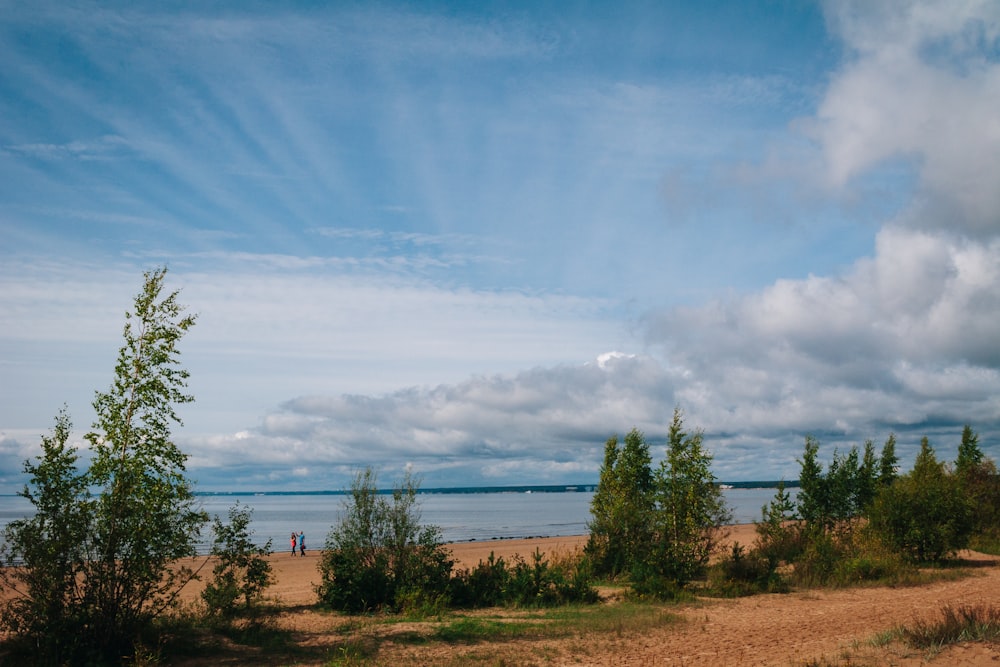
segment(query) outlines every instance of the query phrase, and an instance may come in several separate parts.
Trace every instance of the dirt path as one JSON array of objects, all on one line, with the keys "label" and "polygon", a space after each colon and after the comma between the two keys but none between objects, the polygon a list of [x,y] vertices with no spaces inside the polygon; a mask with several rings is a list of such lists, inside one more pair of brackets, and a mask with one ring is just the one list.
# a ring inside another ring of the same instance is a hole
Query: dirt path
[{"label": "dirt path", "polygon": [[[683,608],[684,624],[630,640],[617,654],[594,664],[623,665],[797,665],[823,658],[835,663],[847,650],[856,652],[855,661],[867,655],[873,665],[914,665],[927,664],[922,653],[897,647],[891,652],[878,652],[867,643],[877,634],[918,618],[931,619],[937,617],[944,605],[993,604],[1000,601],[1000,571],[995,565],[977,569],[973,576],[956,581],[909,588],[872,588],[757,596],[735,600],[710,601],[702,606]],[[947,665],[1000,665],[1000,651],[995,647],[981,645],[960,648],[938,656],[932,664]],[[571,659],[562,664],[574,664]]]}]

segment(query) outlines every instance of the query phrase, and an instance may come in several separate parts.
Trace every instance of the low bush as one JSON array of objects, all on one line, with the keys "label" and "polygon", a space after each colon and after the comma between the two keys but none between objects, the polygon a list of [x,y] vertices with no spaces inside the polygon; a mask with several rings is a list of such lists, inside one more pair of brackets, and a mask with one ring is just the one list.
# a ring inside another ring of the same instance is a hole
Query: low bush
[{"label": "low bush", "polygon": [[419,510],[416,503],[417,482],[407,475],[388,497],[379,493],[374,472],[370,467],[356,476],[340,522],[330,532],[319,566],[321,582],[316,588],[321,603],[339,611],[358,612],[384,609],[397,612],[408,606],[421,608],[442,604],[447,598],[453,561],[441,542],[438,527],[421,525]]},{"label": "low bush", "polygon": [[955,607],[948,605],[942,608],[941,617],[934,621],[916,621],[912,626],[900,628],[900,634],[907,643],[918,648],[934,648],[962,641],[982,641],[995,642],[1000,640],[1000,608],[992,605],[966,605]]},{"label": "low bush", "polygon": [[725,597],[738,597],[752,595],[763,592],[787,592],[788,585],[777,572],[776,561],[767,557],[759,550],[755,549],[748,551],[737,542],[733,544],[729,553],[708,569],[708,591],[713,594]]},{"label": "low bush", "polygon": [[597,593],[590,583],[591,579],[587,560],[579,555],[549,562],[540,551],[536,549],[530,564],[520,557],[514,557],[510,563],[491,554],[487,561],[481,561],[472,570],[461,570],[453,576],[451,584],[451,599],[455,606],[470,608],[495,606],[544,607],[580,602],[589,603],[598,601]]},{"label": "low bush", "polygon": [[264,590],[274,582],[271,566],[267,559],[271,553],[271,539],[263,546],[256,546],[252,540],[253,531],[250,527],[253,509],[238,503],[229,509],[229,523],[225,525],[217,515],[213,523],[214,539],[211,553],[217,560],[213,570],[213,576],[201,593],[210,613],[230,618],[238,613],[252,613],[262,599]]}]

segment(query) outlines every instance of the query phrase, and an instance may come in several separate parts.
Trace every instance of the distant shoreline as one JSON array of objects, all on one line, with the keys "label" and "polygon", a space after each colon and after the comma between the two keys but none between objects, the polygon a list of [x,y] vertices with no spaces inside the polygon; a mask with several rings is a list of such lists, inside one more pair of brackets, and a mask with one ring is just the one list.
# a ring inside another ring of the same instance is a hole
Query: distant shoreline
[{"label": "distant shoreline", "polygon": [[[596,490],[597,483],[589,484],[529,485],[450,487],[421,488],[417,490],[417,495],[516,493],[590,493]],[[276,490],[262,491],[243,490],[235,491],[205,490],[193,491],[195,497],[237,497],[250,498],[258,496],[343,496],[352,493],[348,488],[341,490],[312,490],[280,491]],[[799,480],[785,481],[780,480],[772,481],[765,481],[718,482],[718,486],[724,490],[775,489],[783,483],[786,489],[799,488]],[[17,497],[21,494],[16,493],[0,493],[0,498]],[[378,490],[382,494],[392,494],[392,488]]]},{"label": "distant shoreline", "polygon": [[[587,484],[529,485],[449,487],[422,488],[417,490],[418,495],[457,494],[524,493],[589,493],[597,489],[597,483]],[[310,496],[349,495],[351,490],[269,491],[247,491],[194,491],[195,496],[294,496],[303,495]],[[764,481],[718,482],[718,486],[726,490],[761,489],[776,489],[783,483],[786,488],[799,488],[799,481],[765,480]],[[392,494],[392,488],[378,490],[383,494]]]}]

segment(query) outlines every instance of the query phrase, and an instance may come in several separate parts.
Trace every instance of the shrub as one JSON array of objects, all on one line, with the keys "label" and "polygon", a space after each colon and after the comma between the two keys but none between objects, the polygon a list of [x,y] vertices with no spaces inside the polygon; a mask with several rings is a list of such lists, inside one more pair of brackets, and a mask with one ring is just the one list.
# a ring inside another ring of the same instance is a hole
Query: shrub
[{"label": "shrub", "polygon": [[510,576],[506,563],[502,557],[497,558],[492,551],[486,561],[481,561],[470,570],[460,570],[455,573],[450,584],[452,601],[455,606],[472,608],[498,606],[504,604],[504,595]]},{"label": "shrub", "polygon": [[452,579],[452,601],[456,606],[469,607],[485,607],[503,605],[523,607],[545,607],[579,602],[592,603],[598,600],[597,591],[590,585],[590,570],[586,559],[578,555],[548,562],[540,551],[536,549],[530,564],[516,555],[509,564],[491,553],[487,561],[481,561],[471,570],[460,570]]},{"label": "shrub", "polygon": [[262,547],[256,546],[252,540],[253,531],[249,527],[253,510],[238,503],[229,509],[229,524],[223,524],[219,517],[215,517],[213,530],[215,535],[211,552],[217,559],[212,578],[201,595],[211,613],[233,617],[238,611],[249,612],[259,602],[265,589],[273,583],[272,569],[266,557],[271,554],[271,539]]},{"label": "shrub", "polygon": [[763,592],[786,592],[788,587],[777,572],[776,564],[757,549],[747,551],[738,542],[733,544],[729,553],[708,569],[708,588],[716,594],[726,597],[737,597],[751,595]]},{"label": "shrub", "polygon": [[631,573],[630,582],[631,595],[641,600],[649,599],[663,601],[676,601],[685,599],[690,596],[684,592],[684,587],[679,584],[676,579],[663,573],[660,568],[654,567],[647,562],[635,564]]},{"label": "shrub", "polygon": [[855,530],[850,535],[850,547],[845,549],[841,560],[837,564],[832,575],[832,582],[838,585],[847,586],[867,582],[898,582],[913,570],[900,553],[885,545],[871,529]]},{"label": "shrub", "polygon": [[418,484],[408,473],[388,498],[377,491],[375,472],[369,467],[356,476],[341,519],[328,536],[319,567],[322,582],[315,588],[321,602],[341,611],[355,612],[379,609],[400,610],[405,598],[412,601],[415,590],[431,599],[447,595],[453,561],[441,542],[439,528],[432,526],[422,526],[416,500]]},{"label": "shrub", "polygon": [[958,478],[947,473],[943,465],[935,458],[933,450],[924,437],[921,449],[911,473],[899,478],[895,483],[881,490],[870,512],[870,526],[885,543],[915,562],[937,562],[968,545],[973,526],[973,510]]}]

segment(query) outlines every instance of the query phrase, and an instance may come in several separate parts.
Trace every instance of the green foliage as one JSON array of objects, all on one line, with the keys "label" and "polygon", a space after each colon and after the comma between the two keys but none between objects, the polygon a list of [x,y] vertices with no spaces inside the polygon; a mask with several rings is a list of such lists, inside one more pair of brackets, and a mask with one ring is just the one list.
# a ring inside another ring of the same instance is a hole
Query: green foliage
[{"label": "green foliage", "polygon": [[637,575],[644,576],[665,577],[681,587],[702,574],[719,540],[721,526],[731,521],[731,513],[711,471],[712,456],[703,446],[703,434],[699,431],[689,434],[684,431],[682,413],[676,408],[669,431],[666,455],[655,475],[654,543],[643,567],[633,573],[633,582]]},{"label": "green foliage", "polygon": [[27,460],[23,467],[31,482],[18,494],[31,502],[36,511],[32,517],[11,521],[4,529],[5,568],[0,573],[5,587],[15,593],[4,603],[0,623],[4,630],[15,633],[36,646],[36,654],[40,661],[61,662],[75,654],[75,634],[80,627],[84,589],[80,574],[85,558],[85,547],[90,519],[86,478],[77,469],[77,452],[68,442],[72,422],[64,409],[58,414],[52,436],[42,438],[42,454],[35,463]]},{"label": "green foliage", "polygon": [[895,445],[896,443],[894,434],[890,434],[883,446],[879,461],[879,471],[878,478],[879,484],[883,487],[891,485],[897,478],[898,463],[899,459],[895,452]]},{"label": "green foliage", "polygon": [[189,569],[167,567],[173,560],[194,554],[200,529],[208,518],[195,508],[191,488],[184,471],[186,456],[170,439],[171,423],[181,423],[173,406],[194,400],[184,392],[188,372],[179,366],[177,344],[194,322],[194,316],[183,316],[176,292],[162,295],[166,268],[146,273],[144,285],[127,317],[112,384],[106,392],[97,392],[93,405],[97,416],[92,431],[85,436],[93,453],[89,467],[83,474],[76,471],[76,454],[66,444],[70,421],[61,415],[53,437],[42,441],[43,454],[38,463],[24,466],[32,485],[23,493],[37,509],[34,518],[15,524],[8,534],[8,556],[25,561],[20,578],[33,610],[24,605],[10,608],[14,618],[6,624],[17,633],[34,634],[46,626],[45,651],[59,661],[103,661],[131,654],[142,631],[170,608],[180,588],[193,576]]},{"label": "green foliage", "polygon": [[252,540],[253,532],[250,526],[253,510],[237,503],[229,509],[229,522],[224,524],[217,515],[213,525],[214,539],[211,553],[217,560],[213,570],[213,577],[201,594],[211,613],[227,617],[233,616],[240,612],[250,612],[261,600],[264,590],[273,583],[272,570],[267,558],[272,552],[270,538],[264,546],[256,546]]},{"label": "green foliage", "polygon": [[759,549],[747,550],[737,542],[732,545],[728,554],[710,567],[708,573],[708,584],[710,592],[725,597],[737,597],[751,595],[763,592],[787,592],[788,588],[787,584],[777,572],[776,565]]},{"label": "green foliage", "polygon": [[915,562],[938,561],[968,545],[973,526],[973,509],[957,477],[947,473],[943,464],[936,459],[934,451],[924,437],[912,471],[881,491],[871,511],[870,526],[885,542]]},{"label": "green foliage", "polygon": [[509,563],[491,553],[487,561],[481,561],[471,570],[463,570],[456,573],[452,581],[452,601],[455,606],[471,608],[496,606],[535,607],[548,607],[574,603],[592,603],[598,600],[597,592],[590,584],[590,572],[585,558],[573,557],[554,562],[546,560],[540,550],[536,550],[530,563],[517,556]]},{"label": "green foliage", "polygon": [[986,457],[978,445],[978,435],[974,433],[970,425],[965,425],[954,466],[954,473],[968,500],[975,509],[973,517],[973,533],[970,545],[981,550],[996,551],[995,543],[1000,542],[1000,480],[994,462]]},{"label": "green foliage", "polygon": [[855,490],[856,505],[859,513],[864,515],[873,503],[879,489],[880,469],[880,458],[876,455],[874,442],[870,439],[865,442],[863,455],[858,472],[858,478]]},{"label": "green foliage", "polygon": [[455,573],[452,580],[452,601],[455,606],[469,608],[499,606],[505,604],[505,593],[510,577],[510,571],[506,562],[502,557],[497,558],[492,551],[486,561],[481,561],[470,570],[460,570]]},{"label": "green foliage", "polygon": [[818,461],[819,442],[811,436],[806,436],[803,458],[799,461],[800,467],[799,490],[797,495],[798,509],[798,515],[808,524],[819,524],[825,522],[829,502],[827,496],[827,487],[824,482],[822,466]]},{"label": "green foliage", "polygon": [[208,519],[196,506],[184,466],[187,457],[170,439],[170,423],[181,423],[173,405],[191,402],[194,398],[184,392],[188,372],[179,366],[177,344],[196,319],[182,314],[184,308],[177,303],[177,291],[162,297],[165,269],[145,273],[144,287],[135,300],[135,312],[127,314],[113,385],[105,392],[98,392],[93,405],[97,414],[94,430],[85,436],[94,452],[87,482],[100,490],[95,503],[89,556],[84,570],[87,583],[86,606],[91,611],[90,628],[94,636],[107,643],[101,648],[121,655],[137,629],[167,610],[180,588],[192,577],[189,570],[167,568],[172,561],[194,555],[200,529]]},{"label": "green foliage", "polygon": [[852,529],[803,534],[803,551],[796,560],[791,580],[797,584],[807,586],[853,586],[868,582],[893,583],[905,581],[913,571],[899,553],[885,545],[877,535],[867,530]]},{"label": "green foliage", "polygon": [[769,568],[776,569],[779,565],[794,561],[803,551],[801,526],[795,520],[795,504],[782,481],[779,485],[774,498],[762,508],[762,520],[755,525],[757,536],[754,551],[766,560]]},{"label": "green foliage", "polygon": [[909,645],[919,648],[936,648],[960,642],[981,642],[994,643],[1000,640],[1000,608],[992,605],[965,605],[957,606],[945,605],[941,611],[941,617],[935,621],[916,620],[910,626],[901,628],[900,632],[903,638]]},{"label": "green foliage", "polygon": [[[831,542],[831,552],[832,563],[824,563],[823,578],[813,579],[811,583],[828,586],[853,586],[867,582],[894,583],[907,580],[913,570],[899,553],[888,547],[876,534],[869,530],[852,530],[825,535]],[[810,583],[809,569],[804,567],[802,571],[796,568],[796,580],[802,583]]]},{"label": "green foliage", "polygon": [[[882,462],[875,455],[873,442],[866,441],[862,459],[857,447],[852,447],[845,455],[836,450],[825,474],[818,460],[819,441],[807,435],[803,456],[801,460],[800,487],[797,498],[799,515],[810,530],[824,531],[851,524],[852,520],[865,514],[876,496],[883,473]],[[894,471],[894,455],[890,446],[889,469]]]},{"label": "green foliage", "polygon": [[731,516],[711,469],[712,456],[703,446],[703,433],[685,433],[681,411],[676,408],[670,428],[665,458],[654,473],[648,446],[642,433],[634,429],[627,436],[622,448],[615,437],[607,441],[599,484],[591,506],[590,536],[585,551],[592,562],[595,574],[615,576],[628,572],[633,587],[650,595],[672,595],[702,573],[717,543],[720,528]]},{"label": "green foliage", "polygon": [[422,526],[416,499],[418,484],[408,472],[388,498],[378,491],[375,471],[368,468],[356,475],[342,518],[330,531],[320,563],[321,582],[316,589],[321,602],[335,609],[354,612],[387,608],[399,610],[405,599],[412,601],[414,590],[425,596],[437,597],[447,593],[452,564],[449,553],[441,544],[439,528],[432,526]]},{"label": "green foliage", "polygon": [[964,427],[955,465],[955,473],[961,477],[975,474],[986,461],[984,454],[978,445],[978,436],[967,423]]},{"label": "green foliage", "polygon": [[605,445],[605,452],[598,485],[591,503],[590,533],[585,550],[592,561],[596,573],[613,577],[629,571],[634,563],[647,552],[652,538],[651,526],[654,500],[653,495],[654,480],[648,444],[640,431],[632,429],[625,438],[624,445],[620,446],[617,437],[610,438]]}]

